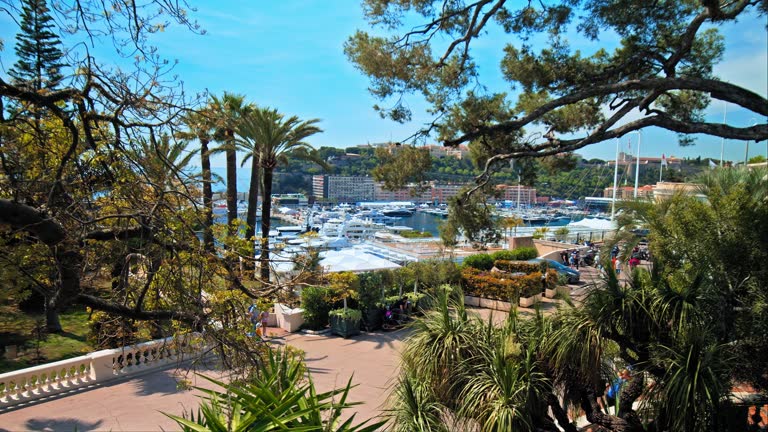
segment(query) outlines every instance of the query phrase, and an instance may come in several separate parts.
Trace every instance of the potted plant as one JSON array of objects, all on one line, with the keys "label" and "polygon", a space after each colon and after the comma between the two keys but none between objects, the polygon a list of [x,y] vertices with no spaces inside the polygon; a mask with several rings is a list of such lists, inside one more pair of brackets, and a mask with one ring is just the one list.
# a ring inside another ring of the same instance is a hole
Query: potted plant
[{"label": "potted plant", "polygon": [[384,279],[381,272],[371,272],[358,275],[359,280],[358,297],[358,304],[363,316],[363,325],[366,331],[373,331],[381,328],[385,311],[383,302],[382,304]]},{"label": "potted plant", "polygon": [[361,310],[346,308],[341,309],[336,309],[329,312],[330,323],[331,327],[331,332],[346,338],[360,333],[360,325],[362,317]]},{"label": "potted plant", "polygon": [[541,273],[537,272],[520,278],[519,299],[519,303],[520,307],[530,307],[537,302],[541,300],[542,296]]}]

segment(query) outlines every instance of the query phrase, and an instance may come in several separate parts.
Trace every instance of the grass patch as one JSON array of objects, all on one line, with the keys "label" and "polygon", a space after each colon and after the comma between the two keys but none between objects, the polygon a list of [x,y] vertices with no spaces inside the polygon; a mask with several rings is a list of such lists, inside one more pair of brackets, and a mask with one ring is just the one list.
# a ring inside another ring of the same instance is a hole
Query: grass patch
[{"label": "grass patch", "polygon": [[[12,307],[2,306],[0,310],[0,346],[17,345],[18,355],[15,359],[0,358],[0,373],[21,369],[35,365],[37,339],[34,335],[37,320],[44,320],[44,315],[28,314]],[[88,319],[88,313],[84,307],[78,306],[64,312],[60,315],[63,333],[59,334],[44,334],[40,344],[40,353],[43,358],[42,362],[47,363],[82,355],[95,349],[87,342],[87,336],[89,332]]]},{"label": "grass patch", "polygon": [[400,233],[400,236],[406,238],[430,238],[434,237],[430,232],[424,231],[417,231],[413,230],[415,231],[404,231]]}]

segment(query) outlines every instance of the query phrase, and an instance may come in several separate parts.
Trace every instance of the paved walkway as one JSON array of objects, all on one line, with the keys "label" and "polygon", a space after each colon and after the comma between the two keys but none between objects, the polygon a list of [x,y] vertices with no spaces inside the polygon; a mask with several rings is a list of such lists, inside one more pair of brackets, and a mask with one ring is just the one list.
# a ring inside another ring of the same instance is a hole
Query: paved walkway
[{"label": "paved walkway", "polygon": [[[0,432],[13,431],[52,431],[81,432],[98,430],[123,431],[145,431],[178,430],[177,424],[161,413],[178,415],[198,406],[198,391],[177,389],[176,378],[185,371],[169,369],[153,372],[127,380],[36,403],[0,414]],[[300,334],[287,334],[272,328],[276,343],[286,343],[306,351],[305,361],[320,392],[345,385],[353,374],[353,384],[359,385],[351,390],[350,400],[366,402],[349,410],[350,414],[357,411],[356,419],[361,420],[377,416],[385,399],[390,380],[396,373],[399,359],[398,350],[406,334],[404,330],[387,333],[365,334],[347,339],[334,336],[311,336]],[[191,374],[192,385],[207,387],[210,383]],[[211,375],[216,375],[216,371],[207,371]]]},{"label": "paved walkway", "polygon": [[[176,423],[162,414],[164,412],[176,415],[197,407],[199,402],[197,390],[177,390],[177,378],[185,371],[168,369],[101,386],[64,397],[59,397],[0,413],[0,432],[23,430],[81,432],[98,430],[123,431],[143,431],[178,430]],[[386,333],[364,334],[347,339],[334,336],[312,336],[300,334],[287,334],[278,329],[270,329],[276,343],[286,343],[303,350],[306,354],[305,361],[320,392],[344,385],[352,375],[354,387],[349,399],[365,403],[351,409],[349,413],[356,412],[358,421],[379,415],[398,365],[400,345],[407,334],[405,330]],[[587,288],[598,276],[595,268],[582,269],[582,282],[572,286],[572,295],[576,301],[582,298]],[[556,310],[558,301],[543,299],[542,308],[546,314]],[[191,374],[187,377],[196,386],[206,387],[209,383]],[[501,322],[506,319],[506,312],[493,311],[494,322]],[[492,312],[482,309],[473,309],[486,319]],[[519,309],[522,314],[533,314],[531,309]],[[216,375],[216,371],[207,371],[212,375]]]}]

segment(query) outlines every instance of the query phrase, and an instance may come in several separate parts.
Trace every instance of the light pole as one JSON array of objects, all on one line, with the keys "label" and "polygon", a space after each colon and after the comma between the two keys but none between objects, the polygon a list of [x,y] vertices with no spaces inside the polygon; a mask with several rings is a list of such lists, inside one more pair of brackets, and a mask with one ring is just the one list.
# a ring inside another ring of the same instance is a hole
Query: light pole
[{"label": "light pole", "polygon": [[637,198],[639,182],[639,176],[640,156],[641,134],[641,130],[635,131],[638,135],[637,151],[636,164],[635,180],[634,193],[634,198]]}]

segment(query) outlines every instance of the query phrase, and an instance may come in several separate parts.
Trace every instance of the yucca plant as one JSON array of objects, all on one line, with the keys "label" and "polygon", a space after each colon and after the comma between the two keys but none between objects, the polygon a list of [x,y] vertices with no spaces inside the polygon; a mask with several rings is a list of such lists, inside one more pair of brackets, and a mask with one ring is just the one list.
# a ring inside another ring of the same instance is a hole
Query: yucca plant
[{"label": "yucca plant", "polygon": [[184,432],[290,431],[323,432],[370,432],[378,430],[385,422],[353,424],[355,414],[342,422],[343,410],[360,404],[348,401],[349,390],[353,387],[350,379],[345,387],[318,394],[304,366],[295,358],[279,350],[268,354],[268,359],[258,374],[248,381],[227,384],[208,377],[204,377],[223,390],[213,390],[195,387],[206,394],[199,408],[181,416],[165,414],[175,421]]}]

